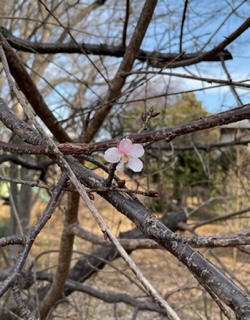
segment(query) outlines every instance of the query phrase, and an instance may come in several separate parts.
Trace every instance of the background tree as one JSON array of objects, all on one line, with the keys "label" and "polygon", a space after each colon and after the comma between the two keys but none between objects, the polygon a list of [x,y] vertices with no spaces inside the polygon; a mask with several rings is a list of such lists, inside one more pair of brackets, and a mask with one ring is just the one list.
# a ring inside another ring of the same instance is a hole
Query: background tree
[{"label": "background tree", "polygon": [[[243,229],[247,223],[226,223],[230,227],[211,237],[201,231],[202,226],[241,215],[247,221],[249,191],[248,184],[248,136],[225,142],[221,140],[219,126],[250,118],[247,94],[249,87],[247,74],[241,79],[228,64],[232,59],[238,69],[242,68],[242,56],[248,54],[249,3],[245,1],[213,1],[208,5],[195,0],[182,2],[148,0],[108,1],[40,1],[11,1],[3,3],[0,29],[1,87],[0,114],[1,126],[1,181],[9,190],[10,212],[3,216],[11,226],[9,234],[0,239],[2,257],[0,273],[1,319],[48,319],[67,314],[67,318],[116,318],[124,314],[126,318],[207,319],[211,318],[248,319],[250,312],[248,280],[244,272],[236,274],[238,248],[248,256],[249,234]],[[145,147],[143,173],[135,173],[128,169],[122,175],[116,171],[116,164],[108,164],[103,157],[104,152],[111,147],[117,147],[124,137]],[[208,93],[217,87],[232,98],[210,106],[201,103],[201,91]],[[221,247],[231,247],[234,261],[231,268],[227,267],[218,253]],[[201,208],[214,215],[207,220],[190,220]],[[111,310],[103,309],[89,298],[94,297],[115,307]],[[153,285],[145,278],[148,265],[150,281],[161,270],[158,282]],[[149,199],[159,196],[161,202],[150,204],[151,211],[147,206]],[[210,249],[210,254],[205,257],[194,247]],[[119,282],[107,278],[108,270],[112,270]],[[166,249],[151,251],[151,256],[138,249]],[[184,265],[177,276],[178,259]],[[190,272],[195,278],[189,284]],[[160,221],[151,213],[160,214]],[[224,156],[229,147],[235,148]],[[143,272],[136,266],[135,261],[142,267]],[[126,303],[123,311],[120,302]],[[184,230],[190,234],[176,233]]]}]

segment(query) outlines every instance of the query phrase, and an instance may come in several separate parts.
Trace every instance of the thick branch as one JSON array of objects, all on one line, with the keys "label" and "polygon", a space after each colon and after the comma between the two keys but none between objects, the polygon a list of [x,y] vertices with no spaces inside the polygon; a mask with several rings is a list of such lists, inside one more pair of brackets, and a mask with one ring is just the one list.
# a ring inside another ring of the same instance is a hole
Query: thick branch
[{"label": "thick branch", "polygon": [[13,77],[17,83],[19,87],[37,114],[53,134],[58,141],[64,142],[72,140],[68,136],[64,129],[62,128],[57,119],[53,114],[44,100],[41,94],[34,83],[20,59],[1,33],[0,34],[0,45],[2,45],[4,51],[7,59],[10,71]]},{"label": "thick branch", "polygon": [[[250,118],[250,104],[246,104],[246,105],[223,112],[205,117],[197,120],[171,127],[158,130],[128,135],[127,137],[136,143],[143,143],[154,142],[162,140],[166,140],[168,142],[179,136],[211,128],[225,124],[227,124]],[[82,154],[89,154],[96,151],[103,151],[110,147],[116,146],[122,138],[115,138],[117,139],[108,140],[101,142],[89,144],[75,144],[67,143],[58,145],[59,150],[65,155],[69,154],[73,155]],[[51,154],[46,145],[31,146],[25,145],[26,146],[7,144],[9,143],[0,142],[0,149],[18,154]],[[5,108],[8,108],[3,99],[0,99],[0,120],[8,127],[22,138],[25,137],[26,142],[33,143],[33,139],[28,139],[29,134],[31,134],[29,126],[27,130],[20,125],[19,129],[10,124],[8,119],[12,117],[16,117],[13,113],[9,112],[5,113]],[[22,131],[18,130],[22,127]]]},{"label": "thick branch", "polygon": [[[120,193],[108,191],[100,195],[109,202],[118,210],[128,217],[143,233],[147,237],[153,239],[169,251],[187,266],[200,283],[203,286],[211,291],[217,297],[232,309],[236,314],[239,319],[247,319],[242,316],[250,316],[250,298],[217,268],[212,263],[207,260],[199,253],[193,249],[188,245],[184,243],[173,241],[169,241],[169,236],[171,235],[171,231],[152,215],[150,211],[139,202]],[[70,157],[66,157],[75,173],[83,183],[89,187],[95,187],[99,186],[103,183],[102,179],[89,170],[78,163]]]},{"label": "thick branch", "polygon": [[101,108],[97,110],[93,118],[90,122],[87,129],[84,139],[85,142],[90,142],[93,138],[100,128],[105,119],[111,110],[114,103],[119,96],[123,87],[128,76],[127,74],[131,69],[139,50],[152,17],[155,7],[157,3],[157,0],[146,0],[134,32],[132,36],[131,40],[125,52],[124,57],[116,74],[113,80],[110,84],[109,90],[103,100]]},{"label": "thick branch", "polygon": [[[43,54],[60,54],[64,53],[71,54],[87,54],[107,56],[120,58],[124,57],[127,47],[104,44],[74,43],[76,42],[62,43],[44,43],[34,42],[16,37],[8,30],[3,27],[0,27],[0,31],[6,38],[6,39],[13,48],[20,51]],[[177,57],[178,53],[162,53],[154,51],[139,50],[135,57],[138,61],[144,62],[159,69],[161,64],[167,65]],[[232,55],[228,51],[223,49],[213,54],[205,53],[202,54],[206,54],[202,61],[206,61],[210,62],[215,61],[220,61],[220,56],[225,60],[232,60]],[[194,53],[185,53],[181,56],[181,60],[182,66],[185,66],[186,61],[199,59],[202,53],[200,52]],[[168,67],[172,68],[172,64]]]}]

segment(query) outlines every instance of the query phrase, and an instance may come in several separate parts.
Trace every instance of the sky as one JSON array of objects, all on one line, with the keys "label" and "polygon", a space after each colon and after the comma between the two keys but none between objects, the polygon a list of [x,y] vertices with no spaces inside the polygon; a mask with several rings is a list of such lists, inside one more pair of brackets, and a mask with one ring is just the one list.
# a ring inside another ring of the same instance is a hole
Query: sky
[{"label": "sky", "polygon": [[[210,112],[217,112],[224,111],[230,108],[237,107],[237,102],[232,92],[228,86],[224,86],[215,88],[207,89],[201,91],[197,91],[196,94],[197,99],[202,101],[205,108]],[[249,86],[250,84],[250,63],[244,58],[236,58],[238,59],[226,61],[226,64],[231,76],[232,81],[237,81],[249,79]],[[222,79],[227,79],[223,71],[222,71],[220,63],[214,62],[216,63],[211,63],[208,67],[207,63],[204,63],[204,69],[209,70],[210,76],[207,71],[203,73],[204,77],[208,77]],[[194,80],[182,79],[182,86],[183,86],[190,90],[203,87],[216,86],[216,84],[210,84]],[[244,88],[234,87],[240,97],[243,104],[250,103],[250,88]],[[250,38],[250,30],[246,32],[248,32]],[[193,69],[194,73],[196,71],[194,67]]]},{"label": "sky", "polygon": [[[189,0],[188,7],[187,18],[184,25],[183,42],[182,50],[188,53],[200,51],[206,52],[222,41],[239,27],[249,15],[250,9],[250,1],[242,0],[213,0],[209,1],[209,7],[207,1],[193,0]],[[141,48],[150,51],[158,51],[164,53],[179,53],[180,26],[182,19],[184,0],[159,0],[156,8],[155,15],[149,27]],[[101,43],[107,39],[117,45],[123,24],[124,14],[124,3],[120,7],[117,1],[115,8],[111,6],[109,11],[100,7],[99,26],[91,36],[88,35],[86,42]],[[248,29],[233,43],[226,48],[233,55],[233,60],[229,60],[225,62],[233,81],[250,79],[250,29]],[[196,97],[203,102],[203,106],[210,112],[217,112],[224,111],[229,108],[236,107],[237,103],[228,86],[218,88],[206,89],[196,92]],[[174,73],[199,75],[206,78],[227,79],[220,62],[212,62],[210,63],[201,63],[184,68],[172,69]],[[199,81],[176,78],[172,79],[180,84],[180,91],[200,89],[211,85]],[[128,28],[132,32],[139,16],[143,2],[138,1],[131,2],[131,15]],[[244,104],[250,102],[250,90],[236,88]],[[93,10],[93,16],[90,14],[88,18],[89,22],[97,23],[94,19],[96,12]],[[67,88],[63,87],[63,91],[73,92],[69,85]],[[120,18],[112,19],[113,15],[120,15]],[[109,73],[111,76],[112,70],[110,67]],[[106,22],[106,29],[102,23]],[[92,88],[98,92],[99,88]],[[106,33],[106,38],[102,36]],[[160,70],[156,68],[156,73]],[[235,10],[235,14],[231,14]],[[105,30],[102,30],[103,25]]]},{"label": "sky", "polygon": [[[188,53],[195,52],[200,49],[203,52],[210,50],[221,42],[228,36],[234,32],[249,16],[250,8],[250,1],[242,0],[235,0],[229,1],[223,0],[219,1],[211,0],[208,7],[207,1],[190,0],[188,3],[188,8],[183,30],[183,43],[182,50]],[[184,1],[161,0],[158,4],[157,10],[161,13],[165,20],[160,20],[150,27],[148,31],[149,37],[144,43],[148,49],[160,50],[162,52],[179,52],[180,26],[183,11]],[[250,28],[243,33],[243,34],[225,48],[233,55],[233,60],[224,61],[230,74],[232,81],[237,81],[250,79]],[[218,112],[237,106],[237,102],[228,86],[195,92],[197,99],[202,100],[204,106],[210,112]],[[205,62],[184,68],[173,69],[172,71],[176,73],[187,74],[189,73],[208,78],[227,79],[225,72],[222,67],[220,62]],[[211,86],[207,83],[202,83],[198,81],[177,78],[183,90],[191,90]],[[243,104],[250,102],[250,89],[241,89],[236,87],[237,94],[239,94]],[[162,30],[169,30],[169,25],[173,26],[169,33]]]}]

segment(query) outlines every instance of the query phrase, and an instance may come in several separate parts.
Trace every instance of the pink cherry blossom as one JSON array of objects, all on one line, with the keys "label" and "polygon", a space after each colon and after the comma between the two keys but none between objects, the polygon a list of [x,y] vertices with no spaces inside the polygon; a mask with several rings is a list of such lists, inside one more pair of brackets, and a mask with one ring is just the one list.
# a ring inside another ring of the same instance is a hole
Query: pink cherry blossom
[{"label": "pink cherry blossom", "polygon": [[131,140],[126,138],[123,138],[119,143],[117,147],[113,147],[108,149],[105,151],[104,156],[105,160],[111,163],[118,163],[116,169],[121,172],[124,172],[124,167],[126,163],[129,168],[135,172],[139,172],[143,169],[143,164],[141,160],[137,158],[140,158],[144,153],[144,149],[142,145],[140,144],[133,144]]}]

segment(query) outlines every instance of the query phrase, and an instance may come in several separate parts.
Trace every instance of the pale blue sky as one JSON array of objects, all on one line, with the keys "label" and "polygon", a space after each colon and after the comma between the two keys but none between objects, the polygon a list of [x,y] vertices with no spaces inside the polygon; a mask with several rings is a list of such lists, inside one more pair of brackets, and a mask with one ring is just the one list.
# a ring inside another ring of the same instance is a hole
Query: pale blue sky
[{"label": "pale blue sky", "polygon": [[[229,86],[224,86],[218,88],[206,89],[202,91],[197,91],[196,94],[197,99],[202,100],[204,106],[209,112],[213,112],[224,111],[229,108],[235,107],[237,106],[237,102],[231,91]],[[247,61],[250,60],[250,54],[248,59],[245,58],[237,57],[233,60],[230,60],[226,62],[227,69],[229,70],[232,80],[235,81],[245,80],[249,79],[249,82],[247,82],[250,86],[250,62]],[[204,68],[208,72],[202,72],[203,77],[208,77],[222,79],[226,79],[224,72],[221,67],[220,63],[211,63],[208,67],[208,65],[204,63]],[[250,88],[245,88],[235,87],[236,90],[243,104],[250,103]],[[183,85],[186,85],[189,89],[202,88],[202,86],[209,87],[210,85],[207,83],[189,80],[182,80]],[[246,31],[248,34],[250,39],[250,30]],[[210,86],[216,86],[215,83]]]},{"label": "pale blue sky", "polygon": [[[250,1],[238,0],[228,1],[224,0],[218,1],[213,0],[208,2],[206,1],[190,0],[188,4],[188,9],[184,25],[182,50],[188,53],[200,51],[204,52],[210,50],[217,45],[236,30],[250,16]],[[152,23],[148,31],[148,37],[144,42],[144,48],[151,50],[158,50],[161,52],[179,52],[180,26],[183,11],[184,1],[180,0],[162,0],[158,3],[156,11],[162,18],[161,23],[156,21]],[[233,81],[237,81],[250,79],[250,28],[239,37],[226,48],[233,55],[233,60],[226,61],[226,66],[230,74]],[[237,103],[228,86],[201,91],[197,91],[196,95],[198,99],[202,100],[204,105],[209,112],[223,111],[231,107],[236,107]],[[228,80],[220,62],[211,62],[209,63],[202,63],[185,68],[174,69],[173,72],[177,73],[186,74],[190,73],[198,76]],[[177,78],[172,77],[181,85],[182,90],[191,90],[211,86],[207,83],[202,83],[197,81]],[[244,104],[250,102],[250,89],[240,89],[236,87],[238,93]]]}]

